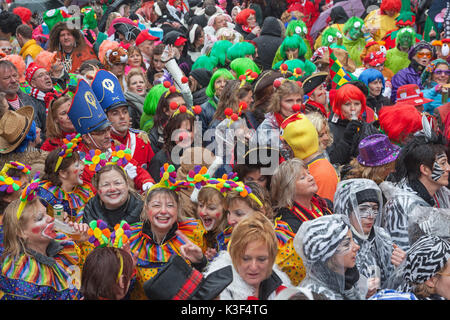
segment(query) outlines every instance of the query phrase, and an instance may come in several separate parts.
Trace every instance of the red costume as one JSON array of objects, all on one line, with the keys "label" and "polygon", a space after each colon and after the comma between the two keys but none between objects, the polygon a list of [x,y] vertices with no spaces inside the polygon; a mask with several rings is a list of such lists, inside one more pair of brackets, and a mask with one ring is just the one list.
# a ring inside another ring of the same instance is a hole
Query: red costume
[{"label": "red costume", "polygon": [[[154,183],[153,179],[148,172],[148,171],[141,167],[141,166],[133,157],[130,162],[130,163],[136,166],[136,170],[137,176],[133,180],[136,190],[142,190],[143,185],[148,182]],[[89,185],[95,194],[96,191],[91,182],[95,172],[89,170],[86,164],[82,177],[84,183]],[[90,150],[85,144],[81,143],[79,145],[79,153],[82,160],[85,158],[85,154],[89,153]],[[114,142],[111,140],[111,149],[115,148]]]},{"label": "red costume", "polygon": [[139,165],[145,169],[149,167],[150,162],[154,155],[150,142],[148,135],[143,131],[138,130],[130,128],[126,136],[124,137],[117,135],[112,129],[111,136],[115,145],[115,146],[123,144],[128,148],[130,148],[132,157]]}]

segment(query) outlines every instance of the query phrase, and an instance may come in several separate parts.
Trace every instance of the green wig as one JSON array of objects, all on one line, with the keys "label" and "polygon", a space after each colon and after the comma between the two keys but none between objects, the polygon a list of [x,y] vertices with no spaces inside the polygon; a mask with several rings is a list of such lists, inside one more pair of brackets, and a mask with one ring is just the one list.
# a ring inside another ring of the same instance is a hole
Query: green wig
[{"label": "green wig", "polygon": [[336,28],[332,27],[328,27],[327,29],[323,31],[322,35],[321,44],[323,46],[329,46],[333,43],[335,42],[339,44],[342,44],[342,38],[343,36],[340,31]]},{"label": "green wig", "polygon": [[215,67],[216,68],[218,64],[218,60],[216,57],[203,55],[199,57],[198,57],[192,66],[191,70],[199,69],[200,68],[204,68],[210,71],[213,71]]},{"label": "green wig", "polygon": [[281,57],[285,60],[287,59],[286,52],[286,50],[291,49],[297,49],[299,50],[298,55],[299,58],[303,57],[306,54],[307,50],[306,44],[302,38],[296,34],[294,35],[285,37],[280,47],[280,51]]},{"label": "green wig", "polygon": [[163,84],[157,84],[151,88],[146,97],[144,101],[143,108],[143,113],[140,120],[140,128],[147,132],[153,127],[153,116],[155,115],[157,106],[160,99],[163,94],[170,89],[165,88]]},{"label": "green wig", "polygon": [[408,41],[409,45],[409,47],[413,46],[415,44],[416,34],[416,33],[413,28],[409,27],[403,27],[398,30],[396,37],[396,43],[397,47],[401,42],[405,42]]},{"label": "green wig", "polygon": [[234,60],[230,63],[230,67],[236,74],[236,78],[246,73],[246,71],[250,69],[255,72],[259,75],[261,72],[260,68],[259,68],[253,60],[243,57],[245,58],[238,58]]},{"label": "green wig", "polygon": [[364,24],[364,22],[361,18],[354,16],[350,18],[349,18],[345,24],[344,23],[343,30],[344,34],[348,32],[352,27],[357,29],[361,30]]},{"label": "green wig", "polygon": [[248,42],[243,41],[245,42],[239,42],[231,46],[227,51],[227,57],[229,61],[233,61],[234,59],[246,57],[244,56],[249,55],[253,56],[255,53],[255,46]]},{"label": "green wig", "polygon": [[222,69],[217,69],[213,74],[207,87],[205,92],[208,97],[213,98],[215,94],[215,90],[214,85],[215,81],[220,77],[223,77],[228,80],[235,80],[235,78],[232,73],[228,70],[224,68],[220,68]]},{"label": "green wig", "polygon": [[227,62],[227,51],[233,44],[233,43],[227,40],[218,40],[220,41],[216,41],[211,49],[211,51],[209,55],[210,56],[216,57],[218,60],[218,66],[225,66]]},{"label": "green wig", "polygon": [[291,36],[295,34],[296,34],[303,38],[307,35],[308,31],[308,30],[305,23],[301,20],[291,20],[288,24],[286,28],[285,36]]}]

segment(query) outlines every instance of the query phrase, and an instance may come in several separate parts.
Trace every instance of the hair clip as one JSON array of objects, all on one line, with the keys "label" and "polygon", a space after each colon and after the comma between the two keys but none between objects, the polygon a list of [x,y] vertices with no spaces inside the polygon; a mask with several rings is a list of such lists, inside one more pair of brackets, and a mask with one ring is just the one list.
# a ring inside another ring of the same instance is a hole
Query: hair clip
[{"label": "hair clip", "polygon": [[31,201],[35,198],[37,194],[37,190],[39,186],[40,179],[39,176],[40,172],[37,172],[32,180],[24,189],[19,199],[20,199],[20,204],[17,213],[17,219],[19,220],[24,209],[27,203]]},{"label": "hair clip", "polygon": [[59,156],[57,162],[55,166],[54,172],[57,172],[61,164],[63,159],[67,157],[71,157],[73,152],[77,150],[78,146],[78,145],[82,140],[81,135],[80,133],[76,134],[74,133],[66,136],[63,140],[62,150],[60,151]]}]

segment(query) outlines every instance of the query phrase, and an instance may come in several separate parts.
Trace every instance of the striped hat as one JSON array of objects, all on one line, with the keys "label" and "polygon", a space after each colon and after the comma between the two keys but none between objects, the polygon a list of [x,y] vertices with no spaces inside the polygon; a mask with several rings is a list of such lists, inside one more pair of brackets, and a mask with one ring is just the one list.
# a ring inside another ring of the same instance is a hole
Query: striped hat
[{"label": "striped hat", "polygon": [[413,290],[415,285],[418,284],[423,283],[435,275],[440,270],[444,267],[450,257],[450,242],[439,237],[429,235],[425,235],[421,237],[413,244],[408,252],[403,268],[403,275],[404,283],[400,286],[400,291],[409,292]]},{"label": "striped hat", "polygon": [[310,266],[317,262],[325,262],[334,255],[339,245],[347,234],[350,224],[346,216],[339,214],[332,214],[334,215],[323,216],[316,219],[304,222],[298,231],[294,239],[294,248],[301,257],[304,263]]}]

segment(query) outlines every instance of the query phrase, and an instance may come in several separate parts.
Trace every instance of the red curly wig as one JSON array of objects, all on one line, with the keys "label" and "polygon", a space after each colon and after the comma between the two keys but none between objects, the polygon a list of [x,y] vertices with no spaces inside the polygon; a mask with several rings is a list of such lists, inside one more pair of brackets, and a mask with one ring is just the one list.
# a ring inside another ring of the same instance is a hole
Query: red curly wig
[{"label": "red curly wig", "polygon": [[247,26],[248,23],[247,22],[248,17],[253,14],[254,15],[256,14],[254,10],[252,9],[247,9],[244,9],[239,12],[235,19],[238,24],[241,25]]},{"label": "red curly wig", "polygon": [[394,10],[396,13],[399,13],[401,9],[401,0],[382,0],[382,2],[380,6],[381,14],[386,14],[386,11]]},{"label": "red curly wig", "polygon": [[414,105],[406,104],[396,104],[392,106],[385,106],[381,108],[378,114],[379,118],[380,127],[393,143],[403,144],[410,135],[422,129],[422,115]]},{"label": "red curly wig", "polygon": [[338,89],[337,88],[332,104],[332,111],[342,119],[343,118],[341,110],[341,106],[350,100],[359,100],[361,103],[361,111],[357,118],[361,119],[362,114],[366,111],[366,97],[362,91],[359,88],[352,84],[345,84]]}]

